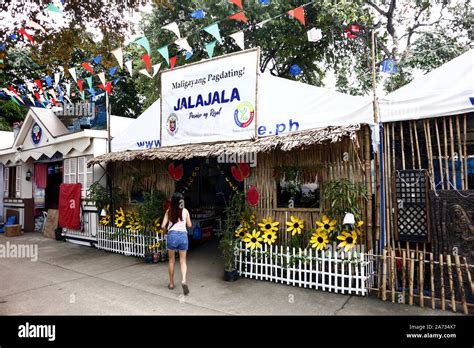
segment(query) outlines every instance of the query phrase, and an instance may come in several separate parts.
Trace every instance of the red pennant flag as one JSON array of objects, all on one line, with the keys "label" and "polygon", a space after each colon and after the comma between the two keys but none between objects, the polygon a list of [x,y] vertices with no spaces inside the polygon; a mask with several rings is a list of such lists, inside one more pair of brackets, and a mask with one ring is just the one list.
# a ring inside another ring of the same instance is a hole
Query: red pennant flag
[{"label": "red pennant flag", "polygon": [[94,73],[92,66],[87,62],[85,62],[81,64],[82,67],[92,74]]},{"label": "red pennant flag", "polygon": [[145,63],[146,67],[149,73],[151,71],[150,58],[148,54],[143,54],[141,58],[142,58],[142,59]]},{"label": "red pennant flag", "polygon": [[79,89],[82,93],[83,89],[83,81],[81,80],[77,80],[77,84],[79,88]]},{"label": "red pennant flag", "polygon": [[18,33],[24,36],[29,40],[31,44],[34,44],[34,40],[32,35],[28,34],[24,28],[22,28],[18,30]]},{"label": "red pennant flag", "polygon": [[41,92],[43,92],[43,89],[42,84],[40,80],[35,80],[36,85],[38,86]]},{"label": "red pennant flag", "polygon": [[57,101],[53,98],[51,98],[52,103],[56,106],[58,105]]},{"label": "red pennant flag", "polygon": [[355,39],[357,36],[358,31],[359,33],[359,26],[354,24],[350,25],[349,29],[345,29],[346,37],[350,39]]},{"label": "red pennant flag", "polygon": [[228,17],[229,19],[238,20],[243,21],[241,22],[247,23],[248,21],[248,20],[243,11],[236,13],[235,14]]},{"label": "red pennant flag", "polygon": [[170,69],[173,70],[175,66],[177,58],[177,56],[173,56],[175,57],[171,57],[170,60]]},{"label": "red pennant flag", "polygon": [[37,100],[41,103],[40,94],[39,96],[38,92],[36,92],[34,93]]},{"label": "red pennant flag", "polygon": [[237,6],[241,9],[243,10],[242,0],[229,0],[229,1]]},{"label": "red pennant flag", "polygon": [[302,6],[289,11],[288,10],[288,14],[299,21],[302,25],[305,25],[305,19],[304,6],[303,8]]},{"label": "red pennant flag", "polygon": [[8,88],[9,90],[17,95],[17,97],[21,99],[19,94],[13,86],[9,86]]},{"label": "red pennant flag", "polygon": [[105,91],[110,95],[112,90],[112,82],[107,82],[105,86],[102,84],[98,85],[99,88]]}]

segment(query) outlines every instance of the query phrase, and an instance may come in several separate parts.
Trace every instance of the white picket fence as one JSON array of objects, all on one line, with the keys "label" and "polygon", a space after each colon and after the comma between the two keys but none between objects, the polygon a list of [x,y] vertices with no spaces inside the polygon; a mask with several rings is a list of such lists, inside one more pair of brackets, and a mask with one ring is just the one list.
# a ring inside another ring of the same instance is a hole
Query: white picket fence
[{"label": "white picket fence", "polygon": [[280,246],[271,246],[264,244],[261,249],[250,250],[245,248],[245,243],[241,243],[236,249],[235,258],[236,266],[240,276],[280,283],[295,286],[344,294],[351,294],[366,296],[373,284],[374,268],[375,259],[372,250],[367,253],[354,251],[342,252],[336,250],[328,251],[317,251],[310,249],[292,248]]},{"label": "white picket fence", "polygon": [[119,228],[111,226],[107,226],[99,225],[98,230],[96,248],[109,251],[129,256],[144,257],[147,246],[160,242],[160,243],[164,242],[164,238],[158,235],[152,236],[146,236],[131,232],[131,231],[123,228]]}]

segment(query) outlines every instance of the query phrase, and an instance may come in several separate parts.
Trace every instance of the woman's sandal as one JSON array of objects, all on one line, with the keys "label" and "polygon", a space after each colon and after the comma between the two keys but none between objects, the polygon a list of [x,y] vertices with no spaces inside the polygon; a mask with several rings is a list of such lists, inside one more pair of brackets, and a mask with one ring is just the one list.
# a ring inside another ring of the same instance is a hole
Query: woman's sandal
[{"label": "woman's sandal", "polygon": [[173,290],[174,288],[175,287],[170,284],[168,284],[168,289]]},{"label": "woman's sandal", "polygon": [[182,286],[184,295],[188,295],[189,294],[189,290],[188,285],[183,283]]}]

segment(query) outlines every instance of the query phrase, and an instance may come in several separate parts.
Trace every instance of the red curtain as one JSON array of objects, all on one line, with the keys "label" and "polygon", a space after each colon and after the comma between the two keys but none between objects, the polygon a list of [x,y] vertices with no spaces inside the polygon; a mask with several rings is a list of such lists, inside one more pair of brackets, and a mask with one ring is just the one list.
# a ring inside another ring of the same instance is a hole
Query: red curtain
[{"label": "red curtain", "polygon": [[37,163],[35,167],[35,179],[36,187],[41,189],[46,188],[47,180],[47,165],[42,163]]},{"label": "red curtain", "polygon": [[58,223],[59,227],[63,227],[72,229],[77,230],[81,230],[80,217],[81,189],[81,184],[60,184],[59,205],[59,219]]}]

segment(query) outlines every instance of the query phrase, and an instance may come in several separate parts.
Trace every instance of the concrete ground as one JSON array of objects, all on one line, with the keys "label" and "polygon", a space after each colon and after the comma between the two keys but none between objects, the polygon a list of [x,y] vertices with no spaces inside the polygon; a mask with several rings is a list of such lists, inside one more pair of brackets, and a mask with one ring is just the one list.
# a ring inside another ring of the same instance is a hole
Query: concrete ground
[{"label": "concrete ground", "polygon": [[243,278],[231,283],[222,280],[223,270],[216,243],[212,242],[191,250],[188,257],[188,282],[191,294],[183,297],[179,283],[179,269],[175,280],[177,287],[173,290],[168,289],[167,263],[146,264],[140,259],[116,254],[92,248],[49,239],[37,233],[27,233],[20,237],[7,238],[0,233],[0,244],[38,244],[38,260],[14,258],[0,258],[0,314],[23,315],[90,315],[94,314],[129,315],[242,315],[432,315],[449,315],[451,312],[383,302],[374,297],[362,297],[337,294]]}]

